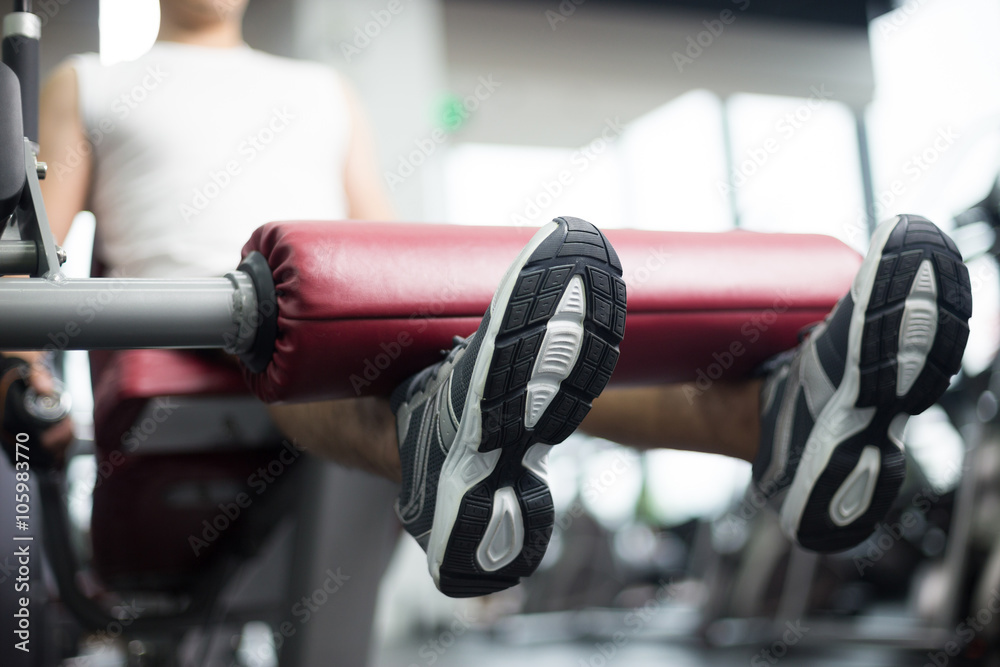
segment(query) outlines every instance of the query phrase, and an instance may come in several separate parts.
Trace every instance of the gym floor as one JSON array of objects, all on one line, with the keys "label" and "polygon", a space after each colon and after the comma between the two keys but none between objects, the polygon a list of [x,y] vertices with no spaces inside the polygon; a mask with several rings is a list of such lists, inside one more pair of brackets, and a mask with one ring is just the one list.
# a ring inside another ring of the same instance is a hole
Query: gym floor
[{"label": "gym floor", "polygon": [[784,667],[889,667],[920,665],[927,661],[925,656],[878,647],[846,647],[841,650],[796,650],[794,646],[780,658],[745,647],[726,649],[710,649],[673,643],[667,644],[636,640],[612,652],[605,642],[602,653],[600,642],[590,642],[514,645],[496,642],[485,636],[471,635],[458,640],[448,648],[438,645],[416,643],[381,648],[373,664],[379,667],[412,667],[428,665],[439,667],[464,667],[473,663],[479,667],[496,667],[514,665],[545,665],[549,667],[603,667],[616,664],[631,667],[708,667],[763,667],[779,663]]}]

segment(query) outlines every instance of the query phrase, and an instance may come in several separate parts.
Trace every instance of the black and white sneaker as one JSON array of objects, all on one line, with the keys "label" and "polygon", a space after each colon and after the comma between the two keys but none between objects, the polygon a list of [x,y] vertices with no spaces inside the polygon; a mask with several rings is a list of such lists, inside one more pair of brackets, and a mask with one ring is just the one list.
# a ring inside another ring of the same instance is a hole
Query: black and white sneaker
[{"label": "black and white sneaker", "polygon": [[605,236],[591,224],[575,218],[558,218],[538,231],[505,274],[477,331],[469,339],[458,339],[447,358],[404,382],[393,394],[402,467],[402,491],[395,507],[402,523],[427,552],[429,569],[440,591],[454,597],[476,596],[507,589],[535,571],[547,547],[554,521],[553,506],[546,480],[545,459],[550,447],[566,439],[578,426],[611,377],[617,361],[626,318],[626,291],[619,259]]},{"label": "black and white sneaker", "polygon": [[905,214],[878,226],[867,255],[850,289],[827,318],[765,381],[761,396],[761,445],[752,473],[759,490],[779,503],[783,532],[806,549],[822,552],[840,551],[855,546],[867,538],[890,510],[906,473],[902,437],[906,420],[933,405],[948,386],[952,375],[959,370],[967,338],[973,300],[968,271],[953,241],[925,218]]}]

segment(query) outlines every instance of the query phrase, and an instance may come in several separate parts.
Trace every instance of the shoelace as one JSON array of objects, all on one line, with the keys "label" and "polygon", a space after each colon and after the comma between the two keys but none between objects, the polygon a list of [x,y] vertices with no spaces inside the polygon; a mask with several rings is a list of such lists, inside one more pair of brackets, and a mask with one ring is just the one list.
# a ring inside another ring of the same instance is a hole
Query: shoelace
[{"label": "shoelace", "polygon": [[414,376],[407,391],[406,400],[410,400],[416,394],[424,391],[441,366],[452,361],[460,351],[467,348],[471,337],[467,337],[453,336],[453,347],[449,350],[441,350],[441,354],[446,355],[444,359],[423,369]]}]

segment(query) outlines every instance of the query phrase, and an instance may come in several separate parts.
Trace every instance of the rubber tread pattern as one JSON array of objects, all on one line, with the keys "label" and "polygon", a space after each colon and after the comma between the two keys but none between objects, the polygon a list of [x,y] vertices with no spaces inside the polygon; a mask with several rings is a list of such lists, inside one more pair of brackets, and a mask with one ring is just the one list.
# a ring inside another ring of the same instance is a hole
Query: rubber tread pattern
[{"label": "rubber tread pattern", "polygon": [[[855,408],[875,408],[875,415],[865,429],[836,446],[826,467],[817,480],[804,509],[796,538],[804,548],[824,553],[839,551],[855,546],[869,537],[891,509],[905,476],[905,454],[887,437],[891,421],[900,414],[916,415],[934,404],[947,388],[953,375],[958,372],[969,333],[968,321],[972,313],[972,293],[968,270],[952,240],[932,223],[918,216],[904,215],[900,220],[884,246],[865,317],[861,346],[859,390]],[[932,260],[937,289],[938,322],[935,337],[923,368],[908,392],[902,396],[896,396],[898,343],[905,302],[920,265],[927,259]],[[871,504],[867,511],[847,526],[837,527],[828,515],[832,498],[857,465],[865,446],[877,446],[881,453],[881,465]]]},{"label": "rubber tread pattern", "polygon": [[[483,426],[479,452],[503,450],[492,474],[464,495],[440,569],[440,590],[453,597],[479,596],[508,588],[535,571],[545,552],[554,526],[554,510],[547,483],[521,464],[526,451],[535,444],[555,445],[566,439],[580,424],[611,377],[619,356],[619,345],[624,334],[626,317],[626,290],[619,259],[605,236],[592,224],[576,218],[556,218],[562,225],[541,243],[522,268],[506,308],[495,316],[503,318],[487,377],[481,406]],[[587,298],[583,341],[575,364],[533,429],[525,426],[526,389],[549,321],[572,277],[581,276]],[[490,521],[495,491],[507,486],[514,488],[526,530],[521,553],[508,565],[495,572],[482,572],[474,556]]]}]

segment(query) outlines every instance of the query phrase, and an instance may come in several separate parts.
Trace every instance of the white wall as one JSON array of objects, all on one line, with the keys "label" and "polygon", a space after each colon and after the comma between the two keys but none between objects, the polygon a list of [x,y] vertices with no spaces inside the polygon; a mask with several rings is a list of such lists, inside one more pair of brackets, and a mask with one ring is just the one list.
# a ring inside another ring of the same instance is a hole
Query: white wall
[{"label": "white wall", "polygon": [[[462,133],[461,140],[547,146],[579,146],[591,140],[608,117],[618,116],[626,123],[692,89],[705,88],[726,96],[734,91],[808,97],[812,86],[826,85],[835,98],[858,110],[872,98],[873,80],[867,33],[864,29],[824,28],[807,24],[764,22],[734,11],[727,26],[718,22],[719,15],[604,8],[580,4],[568,18],[552,12],[573,3],[550,3],[549,15],[541,8],[522,5],[451,0],[444,5],[449,88],[458,92],[472,89],[480,76],[492,74],[502,85],[497,94],[483,105]],[[689,38],[707,45],[691,48]],[[718,33],[707,32],[706,17]],[[690,46],[693,63],[684,61]]]},{"label": "white wall", "polygon": [[[444,35],[439,0],[354,0],[349,3],[324,0],[295,0],[294,5],[294,33],[296,55],[329,63],[351,79],[358,91],[374,126],[378,154],[383,170],[398,170],[399,160],[408,160],[416,147],[415,142],[426,142],[437,125],[439,105],[445,89]],[[441,164],[436,150],[400,183],[393,181],[391,194],[401,220],[432,220],[440,216]]]}]

